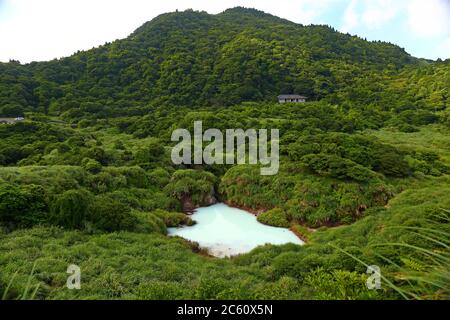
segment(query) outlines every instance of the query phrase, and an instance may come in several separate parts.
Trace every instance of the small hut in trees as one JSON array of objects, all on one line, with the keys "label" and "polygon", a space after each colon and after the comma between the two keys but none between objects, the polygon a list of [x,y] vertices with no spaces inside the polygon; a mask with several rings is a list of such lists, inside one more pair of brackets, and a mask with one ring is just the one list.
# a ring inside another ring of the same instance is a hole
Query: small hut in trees
[{"label": "small hut in trees", "polygon": [[283,95],[279,95],[278,98],[279,103],[302,103],[306,102],[307,97],[302,95],[292,94],[281,94]]}]

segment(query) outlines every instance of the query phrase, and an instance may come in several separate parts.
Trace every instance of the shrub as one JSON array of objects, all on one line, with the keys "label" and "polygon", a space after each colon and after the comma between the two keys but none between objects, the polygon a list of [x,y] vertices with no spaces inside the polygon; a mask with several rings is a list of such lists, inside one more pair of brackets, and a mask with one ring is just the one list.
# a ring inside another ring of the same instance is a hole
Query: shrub
[{"label": "shrub", "polygon": [[240,206],[255,209],[270,209],[276,207],[280,207],[293,196],[292,190],[295,185],[295,177],[284,172],[280,171],[276,176],[264,176],[260,175],[260,170],[258,166],[250,165],[237,165],[229,169],[222,178],[219,190],[222,196],[230,203]]},{"label": "shrub", "polygon": [[93,159],[85,158],[84,160],[83,158],[82,164],[83,168],[87,171],[94,174],[99,173],[102,169],[102,165],[97,161]]},{"label": "shrub", "polygon": [[183,213],[177,212],[169,212],[162,210],[158,209],[153,212],[152,213],[156,216],[162,219],[167,227],[177,227],[181,225],[192,225],[195,223],[194,222],[190,217]]},{"label": "shrub", "polygon": [[294,252],[285,252],[278,255],[273,261],[273,265],[274,274],[278,279],[278,277],[287,276],[293,277],[301,280],[303,269],[302,271],[301,260],[302,254]]},{"label": "shrub", "polygon": [[80,229],[84,227],[87,220],[89,219],[88,214],[88,209],[93,200],[92,194],[86,190],[80,189],[78,190],[68,190],[57,197],[51,210],[52,221],[58,225],[69,228],[73,228]]},{"label": "shrub", "polygon": [[381,172],[386,175],[390,176],[399,177],[404,177],[410,174],[410,169],[408,163],[401,154],[394,152],[396,150],[393,148],[384,148],[380,149],[374,150],[374,155],[375,162],[373,168],[377,171]]},{"label": "shrub", "polygon": [[28,227],[37,224],[46,222],[48,208],[45,190],[42,186],[31,185],[19,187],[8,184],[0,184],[0,222],[11,227]]},{"label": "shrub", "polygon": [[170,182],[165,189],[169,194],[179,200],[183,200],[189,198],[195,206],[209,204],[214,194],[214,188],[216,181],[216,177],[211,173],[203,171],[189,169],[187,170],[178,170],[173,174]]},{"label": "shrub", "polygon": [[355,272],[336,270],[330,273],[325,272],[323,269],[319,268],[305,275],[305,283],[314,290],[314,299],[320,299],[331,300],[335,299],[339,300],[352,299],[379,299],[377,292],[374,290],[368,290],[365,284],[367,275],[359,274]]},{"label": "shrub", "polygon": [[85,152],[85,153],[87,157],[93,159],[97,161],[103,165],[107,165],[109,159],[104,149],[96,146],[86,150],[88,151]]},{"label": "shrub", "polygon": [[150,185],[145,170],[137,166],[133,166],[129,167],[121,167],[117,168],[117,171],[121,174],[126,177],[127,185],[127,186],[131,187],[144,188],[148,188]]},{"label": "shrub", "polygon": [[146,212],[138,211],[134,211],[133,214],[137,219],[137,223],[132,231],[145,233],[154,232],[165,234],[167,233],[166,225],[162,219],[154,214]]},{"label": "shrub", "polygon": [[310,154],[302,157],[302,162],[313,172],[322,176],[340,179],[350,179],[358,181],[367,181],[376,177],[375,173],[367,168],[352,161],[335,155],[319,154]]},{"label": "shrub", "polygon": [[257,220],[262,223],[265,224],[278,227],[284,227],[286,228],[290,226],[289,220],[288,222],[285,212],[281,209],[279,208],[275,208],[265,212],[264,212],[258,215]]},{"label": "shrub", "polygon": [[403,123],[398,125],[398,129],[400,132],[409,133],[417,132],[420,130],[416,127],[406,123]]},{"label": "shrub", "polygon": [[151,164],[160,161],[164,158],[165,149],[163,144],[157,139],[153,138],[144,145],[139,147],[137,151],[135,152],[134,156],[136,164],[140,166],[145,167],[151,166]]},{"label": "shrub", "polygon": [[217,299],[218,295],[223,291],[228,288],[229,284],[222,279],[218,278],[206,277],[202,277],[196,289],[195,294],[195,298],[203,300],[208,299]]},{"label": "shrub", "polygon": [[148,178],[151,184],[160,188],[162,188],[166,186],[170,181],[170,175],[168,171],[162,168],[156,168],[148,174]]},{"label": "shrub", "polygon": [[132,215],[131,210],[129,207],[110,197],[104,195],[100,195],[95,197],[94,201],[91,202],[89,208],[89,221],[93,223],[94,228],[106,231],[131,230],[136,226],[137,220],[136,216]]}]

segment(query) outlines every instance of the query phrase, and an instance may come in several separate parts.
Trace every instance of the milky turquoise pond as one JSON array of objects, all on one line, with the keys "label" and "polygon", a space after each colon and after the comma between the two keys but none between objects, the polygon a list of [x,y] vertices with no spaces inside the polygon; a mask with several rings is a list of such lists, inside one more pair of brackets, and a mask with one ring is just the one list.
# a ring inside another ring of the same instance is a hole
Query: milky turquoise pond
[{"label": "milky turquoise pond", "polygon": [[208,249],[209,253],[215,256],[222,257],[234,255],[248,252],[258,246],[268,243],[277,245],[279,244],[294,243],[300,245],[304,243],[291,231],[287,229],[269,226],[259,223],[254,215],[240,209],[230,207],[222,203],[197,209],[191,217],[197,223],[193,226],[188,226],[177,228],[169,228],[167,233],[171,236],[179,236],[192,241],[198,242],[200,247]]}]

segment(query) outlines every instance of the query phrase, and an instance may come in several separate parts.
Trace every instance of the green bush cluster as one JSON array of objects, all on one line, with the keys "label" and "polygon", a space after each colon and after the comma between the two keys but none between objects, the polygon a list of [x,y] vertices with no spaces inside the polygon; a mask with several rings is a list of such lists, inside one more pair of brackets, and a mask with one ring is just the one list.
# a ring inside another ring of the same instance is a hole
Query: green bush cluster
[{"label": "green bush cluster", "polygon": [[257,210],[268,210],[274,208],[282,209],[288,221],[306,224],[313,227],[324,225],[348,224],[362,217],[367,208],[385,205],[394,194],[394,187],[383,181],[378,179],[364,183],[356,181],[344,181],[322,177],[305,173],[301,170],[296,172],[289,166],[283,166],[275,177],[260,176],[258,168],[250,166],[236,166],[229,170],[223,177],[219,188],[224,199],[231,204]]},{"label": "green bush cluster", "polygon": [[28,227],[46,222],[48,219],[48,202],[45,189],[41,186],[32,184],[24,186],[17,186],[6,183],[0,183],[0,223],[10,228],[24,227]]},{"label": "green bush cluster", "polygon": [[172,196],[182,201],[188,200],[190,202],[195,206],[207,205],[214,201],[215,191],[215,187],[217,179],[213,174],[206,171],[195,170],[191,169],[184,170],[178,170],[173,173],[169,184],[165,187],[165,191]]},{"label": "green bush cluster", "polygon": [[257,220],[262,223],[273,226],[286,228],[290,226],[290,224],[287,218],[286,214],[282,209],[278,208],[275,208],[268,211],[262,213],[257,216]]}]

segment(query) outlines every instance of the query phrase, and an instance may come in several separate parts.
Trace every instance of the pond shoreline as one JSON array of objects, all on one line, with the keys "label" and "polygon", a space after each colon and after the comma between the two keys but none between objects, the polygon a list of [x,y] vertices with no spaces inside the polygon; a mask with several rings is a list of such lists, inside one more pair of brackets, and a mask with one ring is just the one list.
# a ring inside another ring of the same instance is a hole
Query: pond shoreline
[{"label": "pond shoreline", "polygon": [[225,202],[198,208],[193,213],[195,216],[191,218],[197,222],[193,227],[173,228],[169,230],[169,235],[179,236],[193,242],[197,242],[200,248],[205,249],[213,256],[219,257],[232,256],[249,252],[259,246],[267,244],[280,245],[288,243],[292,243],[300,245],[305,244],[304,240],[288,228],[275,227],[260,223],[256,218],[256,214],[237,207],[230,206]]},{"label": "pond shoreline", "polygon": [[228,200],[224,200],[220,202],[211,203],[202,205],[203,206],[196,206],[195,208],[189,209],[183,209],[183,211],[182,212],[189,216],[193,215],[195,213],[197,209],[205,207],[209,207],[219,203],[223,203],[230,207],[242,210],[255,216],[256,216],[269,210],[269,209],[265,208],[257,209],[252,208],[236,204],[232,202],[226,201]]},{"label": "pond shoreline", "polygon": [[[224,200],[220,203],[223,203],[230,207],[242,210],[243,211],[256,217],[260,214],[265,212],[269,210],[270,209],[255,209],[244,206],[238,205],[226,200]],[[306,236],[302,234],[295,230],[293,225],[292,225],[288,228],[284,228],[289,230],[293,233],[302,241],[306,244],[310,241]],[[190,217],[195,213],[197,209],[205,207],[209,207],[219,203],[221,202],[214,202],[216,203],[207,204],[203,206],[199,206],[194,209],[190,210],[187,210],[183,211],[184,213]],[[314,229],[308,228],[311,232],[315,232],[316,230]],[[262,222],[257,221],[260,223]]]}]

